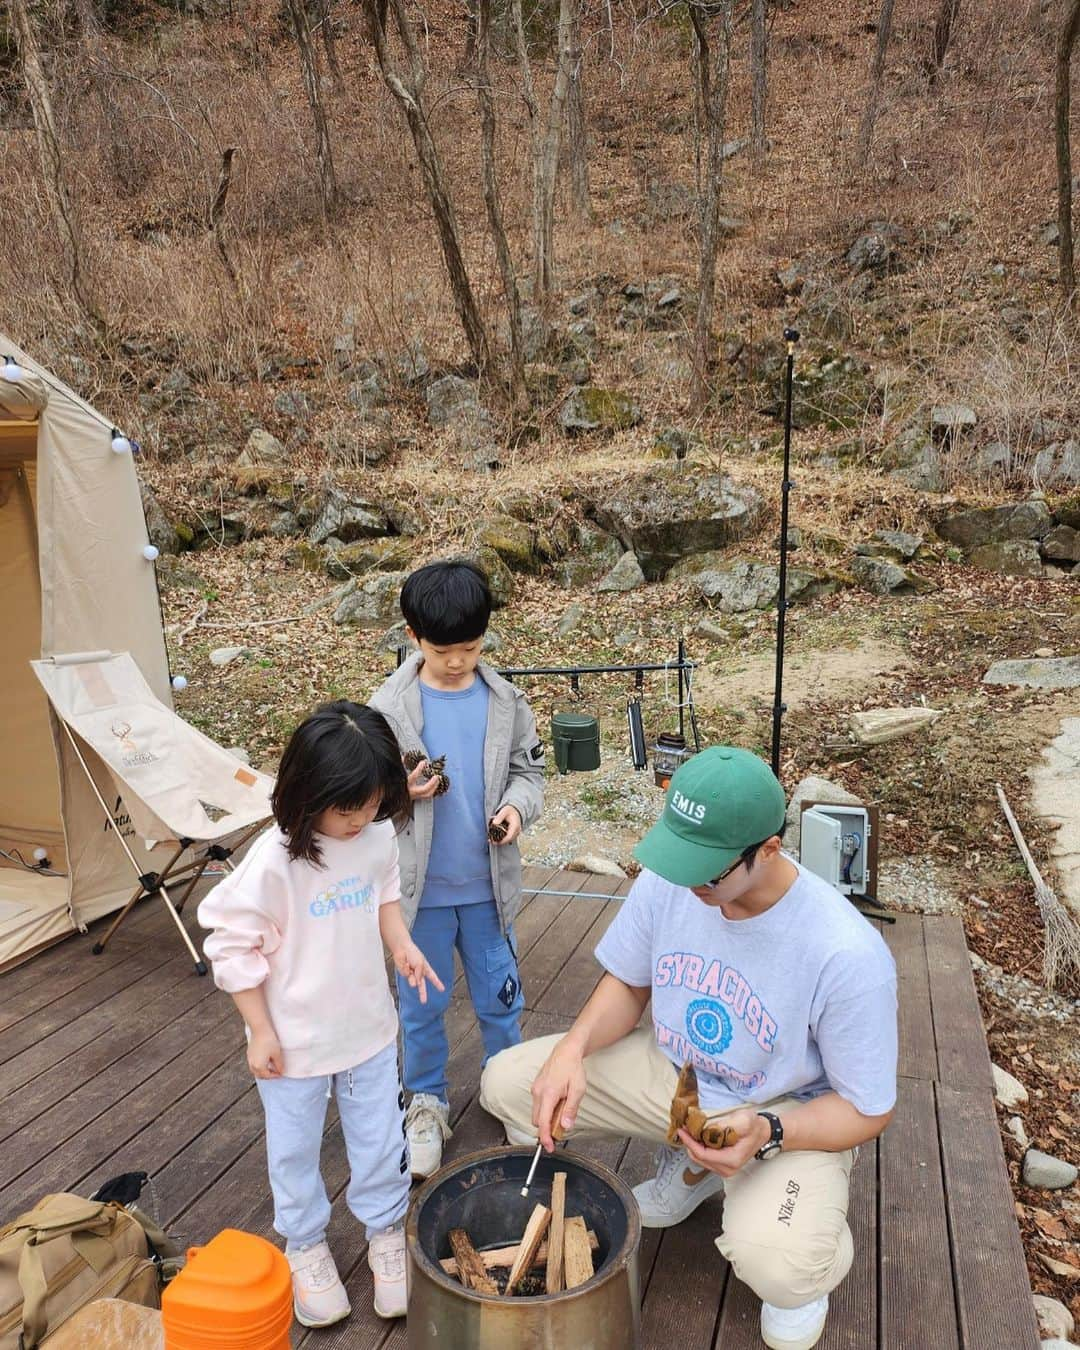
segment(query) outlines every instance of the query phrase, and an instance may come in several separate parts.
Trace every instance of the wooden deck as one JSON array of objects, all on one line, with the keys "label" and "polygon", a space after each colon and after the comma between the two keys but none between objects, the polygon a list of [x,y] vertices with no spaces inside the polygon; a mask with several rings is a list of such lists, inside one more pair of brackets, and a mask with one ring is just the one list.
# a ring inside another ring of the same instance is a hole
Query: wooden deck
[{"label": "wooden deck", "polygon": [[[257,1096],[247,1071],[232,1003],[194,972],[159,903],[142,903],[101,958],[90,955],[90,939],[69,939],[0,978],[0,1218],[10,1219],[49,1190],[71,1189],[88,1195],[109,1176],[134,1168],[152,1172],[162,1222],[189,1244],[203,1242],[228,1225],[273,1237]],[[881,1141],[863,1149],[854,1172],[850,1217],[856,1252],[854,1268],[833,1298],[822,1350],[1030,1350],[1039,1340],[994,1110],[991,1073],[961,925],[953,918],[902,916],[884,931],[900,974],[900,1080],[897,1116]],[[640,1255],[644,1350],[740,1350],[759,1347],[757,1299],[731,1273],[711,1242],[720,1225],[722,1201],[718,1196],[676,1229],[645,1231]],[[528,894],[516,927],[526,1001],[525,1036],[563,1029],[599,979],[592,948],[618,909],[617,884],[605,878],[529,869],[530,886],[613,894],[611,901]],[[341,1200],[347,1168],[340,1130],[331,1109],[324,1145],[324,1174],[336,1206],[329,1237],[354,1305],[351,1319],[325,1332],[296,1332],[294,1344],[333,1350],[403,1350],[406,1325],[375,1318],[363,1236]],[[501,1142],[501,1131],[475,1100],[482,1052],[475,1020],[460,982],[449,1015],[452,1138],[447,1157]],[[582,1148],[634,1184],[651,1174],[652,1150],[634,1141],[614,1140]]]}]

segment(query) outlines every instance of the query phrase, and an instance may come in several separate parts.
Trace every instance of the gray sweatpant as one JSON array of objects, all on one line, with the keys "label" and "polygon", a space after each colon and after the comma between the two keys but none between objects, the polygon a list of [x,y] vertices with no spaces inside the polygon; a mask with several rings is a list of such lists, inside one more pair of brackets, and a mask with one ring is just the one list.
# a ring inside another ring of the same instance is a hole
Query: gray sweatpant
[{"label": "gray sweatpant", "polygon": [[332,1211],[320,1170],[322,1136],[331,1085],[334,1089],[351,1171],[345,1200],[354,1216],[365,1225],[369,1236],[390,1226],[403,1217],[408,1205],[410,1173],[396,1044],[391,1044],[367,1061],[330,1077],[258,1079],[257,1086],[264,1109],[269,1180],[274,1201],[274,1228],[286,1241],[289,1249],[323,1241]]}]

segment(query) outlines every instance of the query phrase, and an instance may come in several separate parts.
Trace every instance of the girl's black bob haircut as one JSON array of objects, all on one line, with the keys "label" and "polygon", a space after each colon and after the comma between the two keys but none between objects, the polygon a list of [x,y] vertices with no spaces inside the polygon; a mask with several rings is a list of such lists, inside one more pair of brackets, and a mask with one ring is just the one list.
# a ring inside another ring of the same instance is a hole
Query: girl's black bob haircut
[{"label": "girl's black bob haircut", "polygon": [[436,644],[450,644],[473,641],[483,636],[488,626],[492,609],[492,597],[487,577],[479,567],[465,560],[433,562],[416,570],[405,580],[400,599],[400,607],[406,622],[417,638]]},{"label": "girl's black bob haircut", "polygon": [[411,814],[411,801],[399,746],[384,716],[370,707],[344,700],[321,705],[295,729],[283,755],[271,800],[274,816],[287,841],[289,859],[323,863],[314,827],[319,815],[328,808],[356,809],[376,798],[381,802],[375,820],[392,820],[399,830]]}]

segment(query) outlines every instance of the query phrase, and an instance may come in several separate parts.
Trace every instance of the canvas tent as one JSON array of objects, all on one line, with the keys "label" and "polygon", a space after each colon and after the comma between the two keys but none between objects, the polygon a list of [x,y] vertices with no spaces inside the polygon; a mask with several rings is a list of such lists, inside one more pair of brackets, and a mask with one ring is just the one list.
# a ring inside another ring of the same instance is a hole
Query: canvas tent
[{"label": "canvas tent", "polygon": [[[132,890],[132,869],[59,728],[29,663],[34,658],[76,652],[130,652],[157,699],[171,708],[171,690],[154,567],[141,550],[149,543],[132,454],[112,451],[113,424],[11,342],[0,336],[0,701],[0,970],[34,949],[124,905]],[[128,821],[114,782],[97,760],[93,773],[136,857],[150,870],[149,854]],[[44,850],[50,866],[28,870],[17,859],[33,864],[35,850]],[[4,375],[4,357],[18,368]]]}]

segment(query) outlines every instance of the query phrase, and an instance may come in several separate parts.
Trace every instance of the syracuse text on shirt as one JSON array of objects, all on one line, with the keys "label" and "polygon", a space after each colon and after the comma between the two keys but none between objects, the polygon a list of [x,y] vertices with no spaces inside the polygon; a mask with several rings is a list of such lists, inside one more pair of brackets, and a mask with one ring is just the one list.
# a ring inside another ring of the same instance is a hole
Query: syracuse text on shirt
[{"label": "syracuse text on shirt", "polygon": [[360,877],[348,877],[321,890],[311,902],[308,908],[311,916],[317,918],[358,909],[370,914],[374,911],[373,888],[370,883],[362,883]]},{"label": "syracuse text on shirt", "polygon": [[[778,1025],[747,981],[736,969],[715,959],[708,963],[697,953],[673,952],[657,957],[653,982],[655,988],[683,988],[719,1001],[731,1009],[762,1049],[772,1054]],[[726,1048],[726,1043],[717,1049]]]}]

